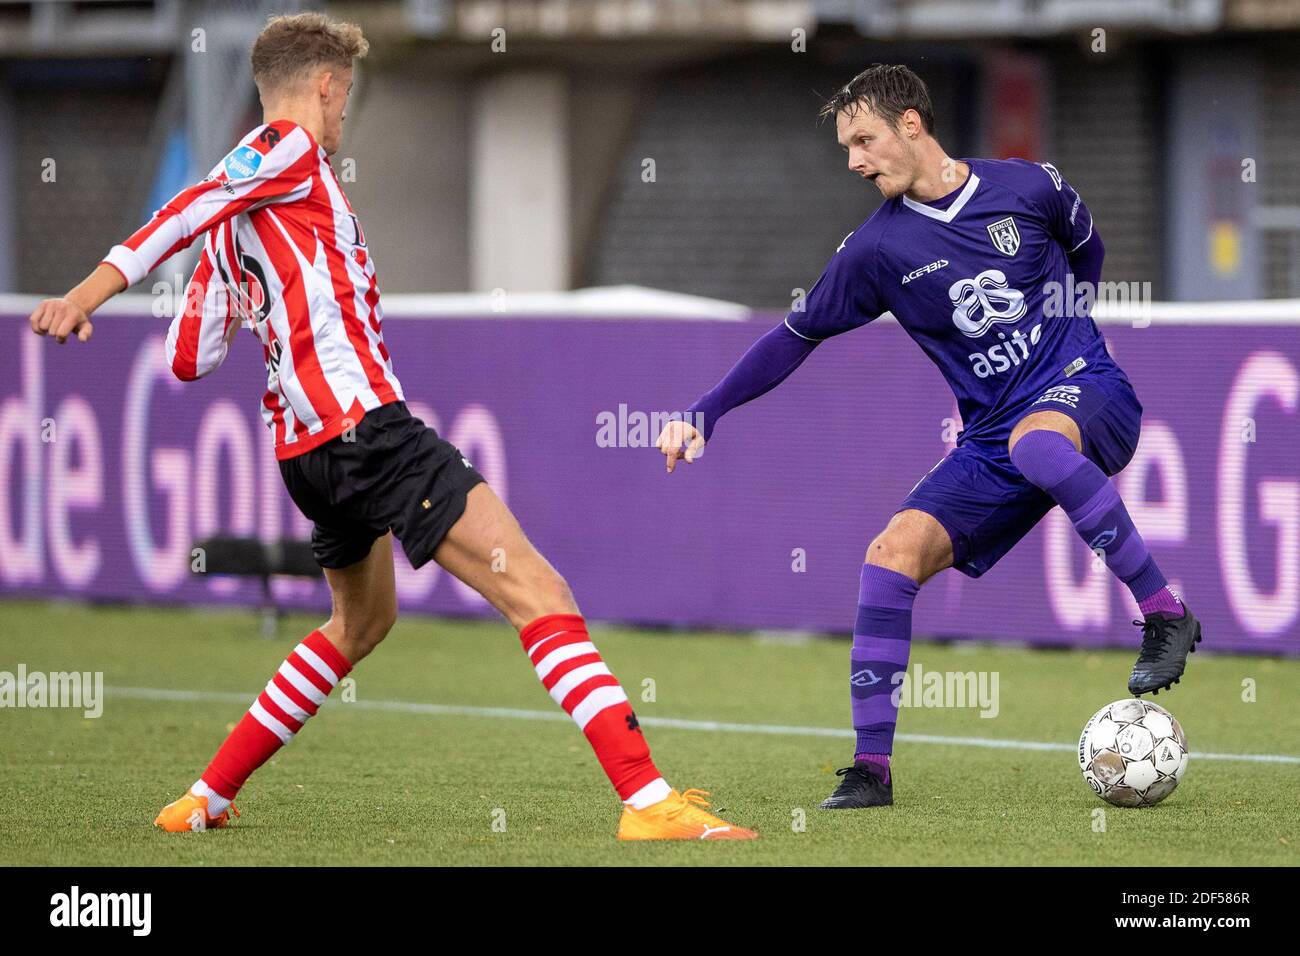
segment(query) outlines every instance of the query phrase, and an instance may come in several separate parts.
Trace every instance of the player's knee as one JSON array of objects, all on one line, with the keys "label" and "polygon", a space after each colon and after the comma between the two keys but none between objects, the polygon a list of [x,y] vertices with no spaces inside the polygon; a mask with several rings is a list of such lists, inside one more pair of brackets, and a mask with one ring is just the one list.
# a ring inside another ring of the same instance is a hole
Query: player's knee
[{"label": "player's knee", "polygon": [[907,573],[906,568],[916,563],[917,559],[915,549],[909,547],[899,535],[886,531],[876,536],[869,545],[865,559],[866,563],[882,566]]},{"label": "player's knee", "polygon": [[553,614],[562,613],[576,613],[576,604],[573,594],[566,580],[552,568],[548,568],[547,573],[543,574],[537,589],[538,600],[547,608],[543,613]]},{"label": "player's knee", "polygon": [[1009,456],[1013,464],[1029,482],[1039,487],[1045,487],[1051,484],[1059,467],[1058,462],[1062,455],[1075,451],[1073,443],[1069,437],[1058,432],[1044,428],[1032,428],[1017,437],[1009,452]]},{"label": "player's knee", "polygon": [[384,605],[370,609],[365,613],[349,615],[340,620],[336,618],[331,620],[341,633],[340,638],[345,655],[355,662],[368,654],[384,640],[396,622],[397,610],[395,605]]},{"label": "player's knee", "polygon": [[521,627],[538,618],[554,614],[569,614],[578,612],[572,592],[564,578],[548,564],[536,571],[526,583],[512,614],[508,614],[514,624]]},{"label": "player's knee", "polygon": [[867,550],[865,562],[899,572],[921,583],[938,570],[934,565],[936,561],[921,530],[904,521],[891,526],[873,539]]}]

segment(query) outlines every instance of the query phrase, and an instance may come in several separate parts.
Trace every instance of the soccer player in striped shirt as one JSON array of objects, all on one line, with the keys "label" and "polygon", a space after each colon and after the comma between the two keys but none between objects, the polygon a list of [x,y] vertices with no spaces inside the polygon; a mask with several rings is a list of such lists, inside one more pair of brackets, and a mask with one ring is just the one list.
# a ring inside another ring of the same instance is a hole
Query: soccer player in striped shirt
[{"label": "soccer player in striped shirt", "polygon": [[1056,310],[1061,290],[1097,288],[1104,252],[1086,205],[1053,166],[1020,160],[950,159],[933,135],[933,113],[925,83],[906,67],[876,64],[855,78],[824,106],[853,172],[876,184],[886,199],[870,219],[843,240],[800,310],[759,339],[720,383],[688,410],[703,416],[702,430],[686,422],[670,422],[657,443],[671,473],[677,460],[694,461],[721,414],[778,386],[821,342],[891,312],[941,371],[953,391],[965,426],[954,448],[915,485],[887,526],[869,545],[862,570],[850,670],[851,711],[857,739],[853,765],[839,772],[844,780],[821,806],[829,810],[892,804],[890,758],[897,719],[894,691],[908,664],[912,605],[922,583],[949,566],[975,579],[985,573],[1057,504],[1082,538],[1129,589],[1144,615],[1141,652],[1127,684],[1134,695],[1166,689],[1183,675],[1187,655],[1201,637],[1200,624],[1168,586],[1109,478],[1126,466],[1137,448],[1142,408],[1128,379],[1107,352],[1084,295],[1077,310]]},{"label": "soccer player in striped shirt", "polygon": [[[339,148],[354,61],[369,49],[359,28],[313,12],[271,19],[252,46],[252,65],[265,119],[198,184],[178,194],[65,297],[43,301],[30,317],[34,332],[89,341],[93,310],[202,235],[202,254],[166,340],[167,359],[179,379],[195,380],[217,369],[239,327],[250,327],[261,342],[269,379],[261,412],[272,433],[282,475],[293,501],[313,523],[313,550],[331,591],[334,613],[290,653],[191,789],[160,812],[155,823],[170,832],[225,827],[234,797],[252,773],[300,731],[338,682],[385,638],[397,615],[392,538],[395,534],[414,568],[434,560],[485,597],[519,631],[524,650],[548,693],[578,724],[624,804],[618,835],[622,839],[747,839],[757,835],[706,812],[703,790],[672,790],[655,766],[627,696],[594,647],[567,584],[526,538],[514,516],[459,451],[408,412],[381,330],[382,313],[373,257],[327,158]],[[492,569],[493,554],[509,555],[507,569]]]}]

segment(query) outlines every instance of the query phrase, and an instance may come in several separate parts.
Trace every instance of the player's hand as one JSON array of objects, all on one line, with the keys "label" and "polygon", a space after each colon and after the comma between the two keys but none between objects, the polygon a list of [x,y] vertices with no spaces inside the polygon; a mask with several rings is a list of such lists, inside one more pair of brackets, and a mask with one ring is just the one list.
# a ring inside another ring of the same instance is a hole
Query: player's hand
[{"label": "player's hand", "polygon": [[657,447],[666,458],[667,473],[672,473],[678,460],[684,458],[688,464],[692,464],[700,455],[706,442],[704,436],[690,422],[671,420],[658,438]]},{"label": "player's hand", "polygon": [[88,341],[93,333],[93,326],[86,312],[66,298],[44,299],[31,314],[30,323],[33,332],[41,336],[52,335],[61,345],[72,335],[83,342]]}]

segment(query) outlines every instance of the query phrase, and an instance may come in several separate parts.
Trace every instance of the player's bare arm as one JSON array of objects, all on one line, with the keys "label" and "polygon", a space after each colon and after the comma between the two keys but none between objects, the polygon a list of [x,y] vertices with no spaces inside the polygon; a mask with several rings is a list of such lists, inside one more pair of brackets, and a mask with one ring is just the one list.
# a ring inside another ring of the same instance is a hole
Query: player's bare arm
[{"label": "player's bare arm", "polygon": [[125,280],[119,271],[109,265],[101,263],[95,270],[63,297],[47,299],[40,302],[29,318],[32,331],[39,335],[54,337],[61,345],[71,336],[85,343],[94,333],[90,316],[109,299],[126,288]]}]

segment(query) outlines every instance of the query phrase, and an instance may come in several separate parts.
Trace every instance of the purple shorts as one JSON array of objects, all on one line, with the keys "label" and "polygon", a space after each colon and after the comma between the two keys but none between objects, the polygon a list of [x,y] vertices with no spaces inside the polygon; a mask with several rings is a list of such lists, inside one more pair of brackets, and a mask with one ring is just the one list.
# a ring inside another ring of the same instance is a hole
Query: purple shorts
[{"label": "purple shorts", "polygon": [[[975,579],[989,570],[1056,505],[1048,494],[1025,479],[1011,461],[1005,442],[972,440],[957,446],[914,486],[898,510],[917,509],[933,515],[949,533],[954,551],[953,568]],[[1047,410],[1062,412],[1076,421],[1082,437],[1082,453],[1108,476],[1118,473],[1133,457],[1140,432],[1142,408],[1130,383],[1122,375],[1084,375],[1064,379],[1047,389],[1016,417]]]}]

